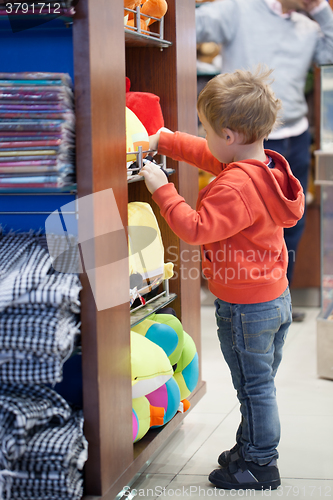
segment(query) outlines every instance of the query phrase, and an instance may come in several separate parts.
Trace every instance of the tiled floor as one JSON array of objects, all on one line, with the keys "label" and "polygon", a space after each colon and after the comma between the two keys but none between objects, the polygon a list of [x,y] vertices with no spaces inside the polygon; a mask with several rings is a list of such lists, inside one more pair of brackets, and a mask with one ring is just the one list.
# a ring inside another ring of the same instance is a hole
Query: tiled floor
[{"label": "tiled floor", "polygon": [[203,378],[207,383],[207,393],[198,404],[188,415],[168,443],[132,487],[132,496],[151,499],[176,497],[196,499],[210,497],[244,497],[253,496],[260,497],[269,496],[273,498],[320,499],[324,497],[333,498],[333,381],[318,379],[316,372],[316,319],[319,309],[313,308],[302,309],[307,313],[305,321],[291,325],[285,346],[283,359],[276,378],[277,393],[282,430],[281,441],[279,447],[280,458],[278,462],[283,485],[277,490],[261,492],[214,489],[207,478],[211,470],[217,467],[217,458],[220,452],[233,446],[235,441],[235,432],[239,422],[239,407],[228,369],[222,357],[217,339],[213,306],[203,306],[201,310],[202,332],[202,354]]}]

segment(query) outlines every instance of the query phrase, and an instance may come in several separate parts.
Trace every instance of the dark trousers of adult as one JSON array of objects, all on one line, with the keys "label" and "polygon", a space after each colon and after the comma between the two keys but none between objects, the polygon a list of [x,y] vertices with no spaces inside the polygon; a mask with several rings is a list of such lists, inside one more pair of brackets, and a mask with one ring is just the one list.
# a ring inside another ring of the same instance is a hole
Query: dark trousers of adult
[{"label": "dark trousers of adult", "polygon": [[[270,149],[279,153],[286,158],[294,175],[300,182],[303,188],[304,194],[306,194],[308,184],[310,160],[310,149],[311,137],[308,130],[298,136],[276,140],[265,140],[264,145],[265,149]],[[287,277],[291,285],[293,274],[296,254],[299,242],[301,238],[305,225],[305,211],[303,216],[294,227],[284,229],[284,235],[288,252],[289,260],[287,272]]]}]

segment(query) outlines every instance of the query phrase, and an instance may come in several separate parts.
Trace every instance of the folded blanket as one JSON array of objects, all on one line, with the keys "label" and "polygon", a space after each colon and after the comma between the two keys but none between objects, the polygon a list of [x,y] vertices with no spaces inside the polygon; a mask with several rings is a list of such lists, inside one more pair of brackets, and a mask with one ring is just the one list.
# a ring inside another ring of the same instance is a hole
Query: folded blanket
[{"label": "folded blanket", "polygon": [[26,451],[28,441],[35,432],[52,421],[62,424],[69,419],[72,413],[71,409],[67,402],[58,394],[53,390],[43,385],[28,386],[22,384],[18,385],[0,384],[0,440],[1,444],[0,453],[0,467],[6,469],[12,469],[13,462],[21,458]]}]

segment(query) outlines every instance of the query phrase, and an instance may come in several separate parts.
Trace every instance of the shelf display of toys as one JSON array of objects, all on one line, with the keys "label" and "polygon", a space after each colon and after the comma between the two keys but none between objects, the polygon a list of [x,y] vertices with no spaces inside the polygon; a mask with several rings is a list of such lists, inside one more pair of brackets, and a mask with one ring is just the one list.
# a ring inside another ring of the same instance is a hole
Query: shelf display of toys
[{"label": "shelf display of toys", "polygon": [[160,313],[152,315],[131,329],[132,396],[133,442],[138,442],[151,428],[163,426],[172,419],[178,411],[185,412],[191,407],[188,398],[197,385],[199,374],[199,366],[197,350],[193,339],[184,331],[180,321],[174,314],[164,313],[162,309]]}]

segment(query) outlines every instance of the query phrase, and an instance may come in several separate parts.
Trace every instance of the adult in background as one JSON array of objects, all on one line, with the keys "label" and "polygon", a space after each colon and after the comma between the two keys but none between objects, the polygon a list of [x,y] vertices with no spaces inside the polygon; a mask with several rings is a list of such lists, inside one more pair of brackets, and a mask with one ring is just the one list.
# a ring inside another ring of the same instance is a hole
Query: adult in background
[{"label": "adult in background", "polygon": [[[283,105],[281,125],[273,131],[264,143],[264,147],[278,152],[288,160],[293,173],[299,180],[306,194],[309,174],[310,158],[310,138],[307,114],[308,110],[304,93],[305,84],[308,72],[314,62],[318,65],[333,63],[333,12],[326,0],[220,0],[204,4],[196,9],[196,25],[197,43],[212,42],[222,45],[223,73],[231,73],[238,69],[253,69],[260,63],[274,69],[272,87],[277,98],[281,100]],[[296,252],[305,224],[305,216],[292,228],[285,229],[285,239],[288,250],[289,260],[287,275],[290,284],[292,281]],[[293,313],[293,321],[303,321],[304,313]],[[306,15],[300,11],[305,11],[310,15],[311,19]]]}]

